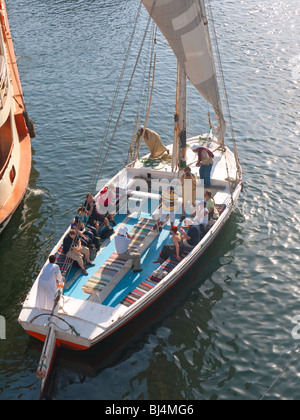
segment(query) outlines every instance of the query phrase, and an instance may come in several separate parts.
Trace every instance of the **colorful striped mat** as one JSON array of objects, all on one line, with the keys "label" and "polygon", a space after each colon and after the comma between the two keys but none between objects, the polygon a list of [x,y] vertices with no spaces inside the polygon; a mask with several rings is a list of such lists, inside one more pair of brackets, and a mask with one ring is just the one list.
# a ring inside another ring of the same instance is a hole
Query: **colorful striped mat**
[{"label": "colorful striped mat", "polygon": [[133,237],[133,238],[131,242],[130,247],[137,247],[142,244],[142,243],[147,235],[153,230],[153,226],[155,225],[156,221],[151,219],[143,218],[139,220],[139,221],[133,228],[130,232],[130,236]]},{"label": "colorful striped mat", "polygon": [[61,274],[65,277],[68,270],[73,261],[69,258],[67,258],[65,254],[63,252],[63,247],[61,246],[55,255],[56,259],[55,263],[58,265],[61,271]]},{"label": "colorful striped mat", "polygon": [[221,215],[226,208],[226,205],[224,204],[216,204],[216,207],[220,215]]},{"label": "colorful striped mat", "polygon": [[82,289],[85,293],[92,294],[95,292],[100,292],[116,275],[124,266],[126,262],[126,260],[121,259],[115,251],[108,259],[102,267],[89,279],[87,283],[85,283]]},{"label": "colorful striped mat", "polygon": [[[146,280],[142,282],[122,300],[122,304],[128,307],[130,306],[151,290],[160,282],[162,278],[155,277],[155,273],[159,270],[155,270]],[[159,267],[161,271],[165,271],[166,275],[174,269],[179,263],[182,259],[178,260],[175,255],[172,255]],[[226,205],[222,204],[216,206],[220,215],[226,209]],[[184,252],[184,258],[190,252],[186,250]]]},{"label": "colorful striped mat", "polygon": [[171,255],[159,268],[159,270],[155,270],[146,280],[141,282],[138,286],[123,299],[122,304],[128,307],[130,306],[151,290],[162,280],[161,276],[156,276],[156,273],[164,271],[166,276],[168,274],[179,264],[182,259],[177,259],[175,255]]},{"label": "colorful striped mat", "polygon": [[[106,285],[117,276],[121,269],[124,268],[126,261],[121,259],[115,251],[105,262],[101,267],[84,285],[82,289],[85,293],[92,294],[96,292],[101,292]],[[151,232],[154,225],[155,221],[151,219],[142,218],[133,228],[130,232],[130,236],[133,237],[130,247],[139,247],[143,242],[147,235]]]}]

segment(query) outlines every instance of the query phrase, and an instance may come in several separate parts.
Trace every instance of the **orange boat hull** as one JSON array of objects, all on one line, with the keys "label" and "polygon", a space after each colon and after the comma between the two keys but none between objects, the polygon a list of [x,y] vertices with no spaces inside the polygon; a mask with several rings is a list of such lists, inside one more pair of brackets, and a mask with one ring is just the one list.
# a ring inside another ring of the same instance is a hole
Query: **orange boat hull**
[{"label": "orange boat hull", "polygon": [[[5,158],[0,169],[0,181],[5,183],[4,179],[8,170],[11,184],[7,189],[8,193],[5,194],[4,201],[0,207],[0,231],[4,228],[21,202],[26,192],[28,186],[31,170],[31,165],[32,157],[30,136],[23,113],[25,110],[25,104],[13,46],[4,0],[0,5],[0,19],[3,41],[5,45],[6,57],[9,73],[10,82],[12,86],[13,94],[13,105],[11,113],[8,118],[14,118],[15,125],[17,132],[17,138],[13,137],[13,130],[8,136],[7,129],[8,124],[3,124],[0,128],[0,135],[6,130],[5,134],[8,138],[10,134],[12,141],[12,146],[10,151]],[[19,148],[16,163],[14,161],[13,150]],[[1,135],[1,139],[4,137]]]}]

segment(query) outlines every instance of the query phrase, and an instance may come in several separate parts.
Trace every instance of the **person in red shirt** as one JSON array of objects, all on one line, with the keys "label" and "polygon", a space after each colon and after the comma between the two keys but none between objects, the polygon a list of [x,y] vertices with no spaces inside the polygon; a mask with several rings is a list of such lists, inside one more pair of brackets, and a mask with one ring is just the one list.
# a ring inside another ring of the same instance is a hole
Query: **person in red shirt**
[{"label": "person in red shirt", "polygon": [[211,184],[211,171],[212,169],[214,156],[212,152],[208,149],[199,145],[193,145],[192,148],[193,151],[198,154],[198,161],[196,165],[201,168],[200,169],[200,179],[204,179],[204,186],[208,188]]}]

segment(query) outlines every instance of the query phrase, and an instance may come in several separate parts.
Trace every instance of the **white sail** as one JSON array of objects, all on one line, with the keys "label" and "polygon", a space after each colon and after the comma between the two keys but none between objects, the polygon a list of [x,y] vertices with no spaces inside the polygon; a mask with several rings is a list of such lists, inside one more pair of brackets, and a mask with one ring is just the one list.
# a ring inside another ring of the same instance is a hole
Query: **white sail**
[{"label": "white sail", "polygon": [[214,60],[212,52],[204,4],[204,0],[142,0],[142,2],[168,42],[177,58],[185,70],[188,78],[193,85],[208,102],[212,105],[218,120],[219,142],[223,142],[225,134],[226,125],[223,115],[216,75]]}]

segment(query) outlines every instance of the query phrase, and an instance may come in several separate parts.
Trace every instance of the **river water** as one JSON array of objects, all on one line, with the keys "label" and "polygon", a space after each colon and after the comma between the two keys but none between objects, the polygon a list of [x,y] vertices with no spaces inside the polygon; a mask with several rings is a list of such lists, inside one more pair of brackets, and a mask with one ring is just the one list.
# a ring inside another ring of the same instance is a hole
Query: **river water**
[{"label": "river water", "polygon": [[[183,281],[135,324],[117,337],[87,353],[60,352],[48,397],[53,399],[162,400],[259,399],[292,359],[300,343],[293,321],[300,312],[299,190],[300,73],[300,6],[298,0],[213,0],[212,4],[233,121],[246,187],[235,212],[212,247]],[[33,166],[28,193],[0,239],[0,314],[6,319],[6,340],[0,340],[0,399],[38,399],[40,385],[35,373],[42,345],[23,331],[17,321],[22,302],[49,253],[68,225],[87,188],[124,58],[139,0],[55,0],[6,0],[8,12],[28,112],[36,124],[37,137],[33,141]],[[161,134],[166,143],[172,138],[175,61],[167,46],[160,42],[156,77],[160,87],[155,91],[149,125]],[[299,399],[300,356],[297,356],[265,396],[266,399]],[[133,121],[128,110],[123,123],[124,133],[117,136],[111,150],[111,158],[105,169],[105,176],[110,177],[123,166],[127,155],[126,125]],[[199,106],[196,95],[191,98],[190,135],[207,130],[206,104]],[[141,34],[147,17],[144,12],[138,28]]]}]

